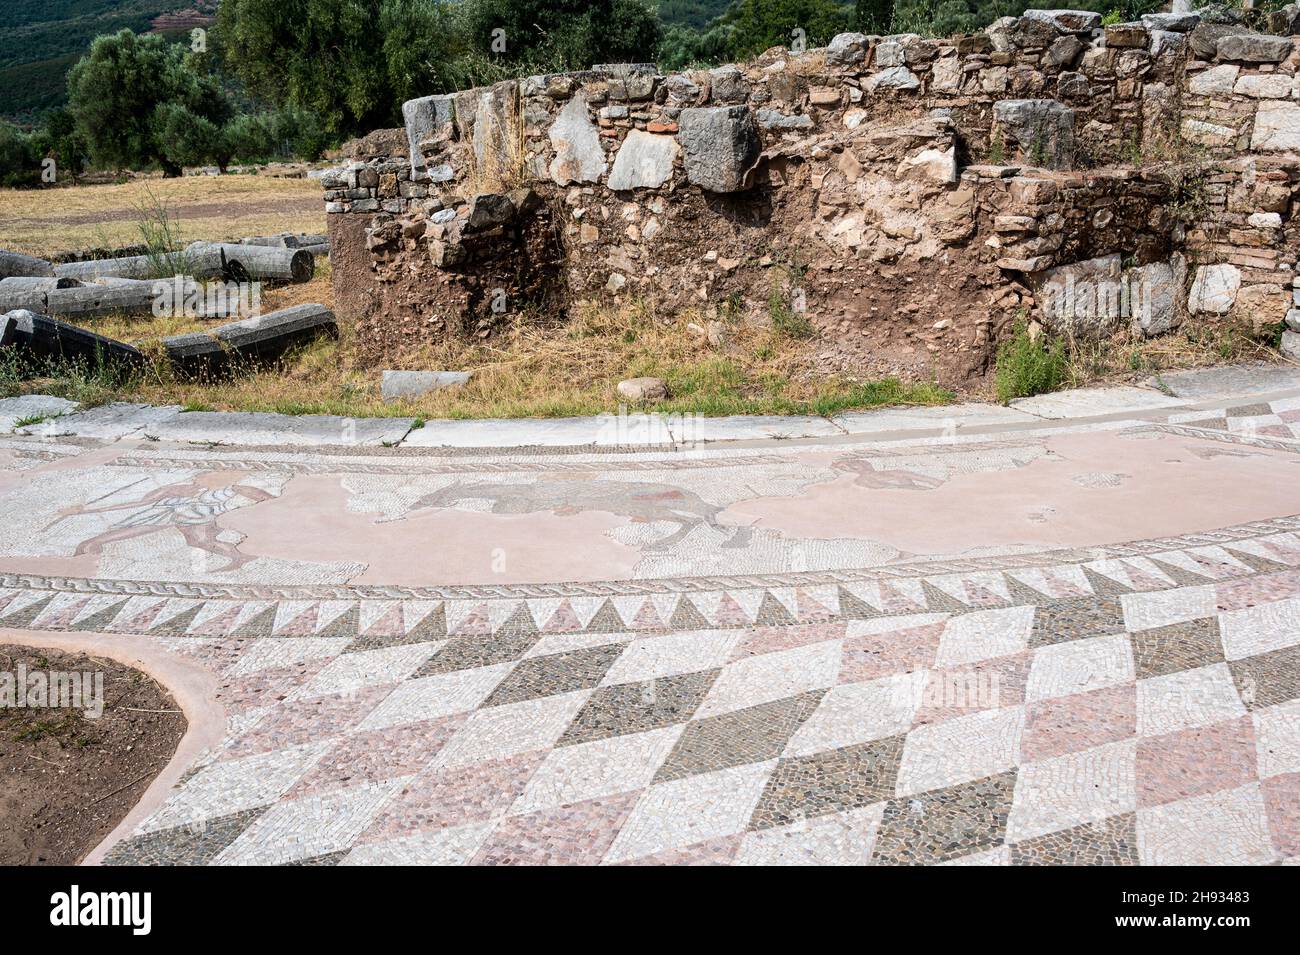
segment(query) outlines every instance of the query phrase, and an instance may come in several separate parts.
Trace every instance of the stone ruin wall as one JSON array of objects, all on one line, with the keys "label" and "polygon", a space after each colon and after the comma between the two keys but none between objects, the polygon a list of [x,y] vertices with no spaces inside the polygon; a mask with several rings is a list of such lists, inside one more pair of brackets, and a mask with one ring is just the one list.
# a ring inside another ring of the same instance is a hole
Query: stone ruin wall
[{"label": "stone ruin wall", "polygon": [[[1166,332],[1190,312],[1245,320],[1260,330],[1287,317],[1300,238],[1291,215],[1300,196],[1300,57],[1291,38],[1244,33],[1244,28],[1197,25],[1195,15],[1161,14],[1103,28],[1096,13],[1032,11],[996,22],[979,35],[945,40],[841,34],[826,48],[795,54],[777,47],[748,64],[666,75],[647,65],[600,66],[584,72],[534,77],[405,103],[406,135],[372,135],[366,154],[324,177],[337,309],[357,323],[363,355],[387,362],[444,335],[487,337],[522,311],[533,321],[559,321],[575,306],[645,302],[662,317],[690,312],[698,321],[770,321],[774,305],[802,311],[820,331],[821,365],[867,375],[891,373],[958,384],[987,372],[997,336],[1016,316],[1034,316],[1056,331],[1096,335],[1129,321],[1142,335]],[[1064,313],[1044,296],[1044,284],[1067,277],[1149,278],[1170,292],[1139,317]]]}]

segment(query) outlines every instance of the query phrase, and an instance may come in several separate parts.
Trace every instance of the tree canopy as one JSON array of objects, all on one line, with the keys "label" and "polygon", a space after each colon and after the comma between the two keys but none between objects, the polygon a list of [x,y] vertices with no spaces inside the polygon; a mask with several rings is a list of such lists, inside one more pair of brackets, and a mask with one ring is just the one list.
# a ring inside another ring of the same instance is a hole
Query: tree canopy
[{"label": "tree canopy", "polygon": [[127,29],[113,35],[97,37],[87,55],[69,72],[69,109],[96,165],[112,167],[138,167],[157,162],[170,173],[178,173],[182,164],[193,160],[205,138],[209,139],[229,118],[232,108],[219,84],[203,70],[194,68],[185,49],[155,34],[136,35]]},{"label": "tree canopy", "polygon": [[343,134],[397,124],[404,99],[536,70],[556,71],[590,66],[593,62],[652,58],[660,36],[659,20],[641,0],[362,0],[224,0],[218,10],[218,28],[228,67],[252,94],[276,103],[308,109],[321,116],[329,129]]},{"label": "tree canopy", "polygon": [[[1032,0],[694,0],[595,0],[222,0],[206,52],[197,52],[158,35],[136,35],[127,30],[98,38],[68,75],[69,110],[52,114],[46,130],[28,134],[14,127],[0,128],[0,152],[27,176],[40,157],[56,155],[61,169],[79,168],[86,151],[95,165],[119,167],[158,165],[171,174],[185,165],[317,155],[329,141],[401,123],[400,105],[407,99],[533,74],[583,69],[598,63],[656,61],[664,70],[744,60],[775,46],[816,48],[849,29],[874,34],[914,32],[932,36],[975,32],[1003,15],[1020,15]],[[1129,20],[1157,6],[1160,0],[1074,0],[1073,6],[1107,12],[1117,4]]]}]

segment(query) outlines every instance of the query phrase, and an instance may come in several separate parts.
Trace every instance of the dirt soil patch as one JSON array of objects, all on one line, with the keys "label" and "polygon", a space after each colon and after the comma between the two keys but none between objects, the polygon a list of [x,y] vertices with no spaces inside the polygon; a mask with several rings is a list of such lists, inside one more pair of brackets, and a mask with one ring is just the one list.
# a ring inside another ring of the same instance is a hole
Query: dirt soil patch
[{"label": "dirt soil patch", "polygon": [[80,708],[10,707],[0,703],[0,865],[67,865],[77,863],[107,836],[136,803],[171,758],[186,730],[187,721],[169,692],[146,674],[111,659],[84,654],[0,644],[0,674],[16,675],[24,667],[30,688],[35,673],[103,674],[102,715],[93,719]]}]

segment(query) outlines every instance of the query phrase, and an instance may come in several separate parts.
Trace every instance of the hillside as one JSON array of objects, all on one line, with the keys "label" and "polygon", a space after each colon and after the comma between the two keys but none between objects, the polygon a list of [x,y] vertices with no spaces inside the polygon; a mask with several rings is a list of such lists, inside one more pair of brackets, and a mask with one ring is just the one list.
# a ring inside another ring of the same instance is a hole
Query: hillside
[{"label": "hillside", "polygon": [[0,116],[21,121],[40,111],[63,103],[65,73],[87,49],[95,36],[127,28],[140,32],[181,33],[215,12],[216,0],[94,0],[6,0],[6,28],[0,32]]}]

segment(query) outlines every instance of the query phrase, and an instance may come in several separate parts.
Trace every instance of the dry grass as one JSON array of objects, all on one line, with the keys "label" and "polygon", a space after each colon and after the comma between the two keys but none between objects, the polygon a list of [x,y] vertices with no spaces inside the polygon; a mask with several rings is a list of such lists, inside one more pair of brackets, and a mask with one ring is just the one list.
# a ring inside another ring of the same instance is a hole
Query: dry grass
[{"label": "dry grass", "polygon": [[466,198],[482,193],[506,192],[523,184],[526,149],[526,129],[522,114],[522,103],[516,102],[505,113],[504,122],[496,119],[492,113],[484,114],[491,125],[485,136],[488,144],[481,161],[473,148],[464,148],[462,157],[468,165],[463,181],[457,187],[457,193]]},{"label": "dry grass", "polygon": [[[398,368],[472,370],[470,384],[408,401],[386,403],[381,398],[379,369],[358,362],[355,329],[344,325],[339,341],[323,340],[304,348],[271,367],[250,369],[227,379],[203,382],[174,380],[163,361],[129,382],[107,382],[96,376],[53,373],[36,381],[2,383],[5,391],[46,391],[90,403],[118,399],[182,405],[192,410],[233,410],[336,414],[357,417],[400,415],[421,418],[550,417],[617,411],[621,402],[614,388],[620,379],[645,375],[666,379],[673,397],[653,407],[667,413],[738,414],[829,414],[848,409],[903,404],[939,404],[953,396],[932,384],[907,385],[894,381],[858,381],[817,371],[811,360],[817,342],[736,321],[727,324],[724,344],[713,348],[689,328],[690,314],[665,325],[646,308],[634,305],[618,309],[587,309],[556,329],[522,321],[488,341],[432,343],[391,363]],[[1277,360],[1277,352],[1235,325],[1218,323],[1188,326],[1156,340],[1136,340],[1123,333],[1101,342],[1071,344],[1064,387],[1157,379],[1161,371],[1246,361]],[[86,321],[86,327],[115,338],[137,342],[151,353],[162,336],[211,327],[213,323],[189,319],[116,316]],[[271,310],[305,302],[332,303],[328,264],[324,263],[311,283],[264,290],[262,307]]]},{"label": "dry grass", "polygon": [[1189,321],[1172,333],[1153,339],[1135,338],[1126,330],[1107,339],[1091,342],[1072,342],[1067,349],[1068,362],[1066,387],[1080,387],[1126,381],[1133,382],[1144,381],[1161,372],[1245,362],[1274,362],[1280,359],[1274,343],[1262,339],[1242,325],[1223,321],[1193,323]]},{"label": "dry grass", "polygon": [[[560,328],[544,328],[522,321],[489,342],[434,344],[407,356],[393,367],[472,370],[470,384],[408,401],[385,403],[380,394],[378,369],[361,366],[356,359],[356,331],[344,326],[339,341],[320,341],[293,354],[275,366],[212,382],[173,381],[162,363],[103,399],[122,397],[159,404],[180,404],[192,410],[235,410],[341,414],[355,417],[405,415],[421,418],[546,417],[614,412],[621,405],[615,386],[620,379],[645,375],[665,378],[673,395],[655,410],[712,414],[830,414],[841,410],[892,404],[936,404],[950,399],[952,395],[932,385],[907,386],[894,381],[860,382],[811,370],[812,342],[794,339],[772,330],[731,325],[724,346],[712,348],[687,329],[690,315],[668,325],[655,320],[643,306],[585,311]],[[85,323],[99,333],[143,343],[147,352],[157,338],[206,326],[193,320],[113,317]],[[264,292],[263,308],[268,310],[305,301],[330,302],[327,273],[309,283]]]},{"label": "dry grass", "polygon": [[[904,404],[940,404],[954,396],[932,384],[906,385],[893,380],[861,381],[817,371],[811,360],[817,342],[738,322],[728,323],[724,344],[713,348],[689,329],[690,314],[666,325],[641,306],[590,310],[576,314],[564,327],[544,327],[522,321],[489,341],[435,343],[392,363],[392,368],[473,370],[470,384],[413,400],[387,403],[380,397],[380,370],[358,362],[355,329],[344,325],[339,341],[321,340],[269,367],[249,370],[224,380],[202,382],[173,380],[164,361],[129,381],[110,381],[100,376],[55,370],[36,380],[18,381],[0,372],[0,391],[58,393],[89,404],[118,399],[182,405],[191,410],[235,410],[362,417],[399,415],[420,418],[552,417],[617,411],[621,402],[614,387],[620,379],[645,375],[666,379],[673,397],[653,407],[667,413],[736,414],[832,414],[842,410]],[[1123,333],[1103,342],[1075,343],[1068,352],[1065,387],[1157,379],[1161,371],[1246,361],[1277,360],[1277,352],[1232,324],[1191,325],[1156,340],[1133,340]],[[160,337],[212,326],[197,320],[111,317],[84,323],[99,333],[140,343],[151,353]],[[310,283],[264,291],[262,308],[270,310],[302,302],[332,303],[327,264]]]},{"label": "dry grass", "polygon": [[84,185],[32,190],[0,189],[0,248],[42,256],[94,248],[117,248],[140,242],[141,210],[153,207],[155,197],[179,223],[182,241],[232,239],[250,235],[288,231],[316,233],[325,232],[324,206],[318,181],[245,175],[229,175],[217,177],[152,178],[111,185]]}]

